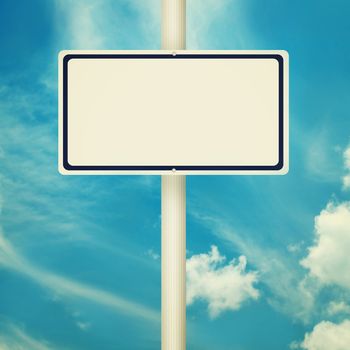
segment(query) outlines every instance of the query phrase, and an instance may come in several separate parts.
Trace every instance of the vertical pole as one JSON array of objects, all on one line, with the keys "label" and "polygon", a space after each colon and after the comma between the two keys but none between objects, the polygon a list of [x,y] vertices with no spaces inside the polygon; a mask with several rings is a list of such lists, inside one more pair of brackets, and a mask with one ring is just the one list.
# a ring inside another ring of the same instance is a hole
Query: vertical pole
[{"label": "vertical pole", "polygon": [[162,176],[162,350],[186,350],[186,177],[182,175],[171,175],[169,176]]},{"label": "vertical pole", "polygon": [[[162,350],[186,350],[186,176],[173,174],[174,175],[162,175],[162,182],[162,265]],[[186,0],[162,0],[162,49],[171,50],[182,50],[186,48]],[[176,100],[176,96],[174,96],[174,104]]]},{"label": "vertical pole", "polygon": [[162,49],[167,50],[182,50],[186,49],[186,0],[162,0]]}]

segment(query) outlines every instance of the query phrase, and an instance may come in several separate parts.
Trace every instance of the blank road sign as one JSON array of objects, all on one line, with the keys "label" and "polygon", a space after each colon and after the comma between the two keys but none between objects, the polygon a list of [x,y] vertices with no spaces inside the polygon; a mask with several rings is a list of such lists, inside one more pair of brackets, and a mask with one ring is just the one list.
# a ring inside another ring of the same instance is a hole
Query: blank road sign
[{"label": "blank road sign", "polygon": [[288,54],[284,51],[108,51],[62,51],[59,56],[59,171],[64,174],[166,174],[172,172],[183,174],[285,174],[288,170]]}]

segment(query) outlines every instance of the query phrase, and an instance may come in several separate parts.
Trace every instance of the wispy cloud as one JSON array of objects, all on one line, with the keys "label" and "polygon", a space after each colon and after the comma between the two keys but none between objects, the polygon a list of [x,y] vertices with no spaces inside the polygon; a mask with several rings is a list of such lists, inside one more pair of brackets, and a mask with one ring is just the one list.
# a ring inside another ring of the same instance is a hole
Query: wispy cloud
[{"label": "wispy cloud", "polygon": [[303,247],[305,243],[306,242],[302,241],[297,243],[291,244],[290,243],[287,247],[288,252],[293,253],[299,253],[301,252]]},{"label": "wispy cloud", "polygon": [[186,268],[187,272],[187,304],[191,305],[197,300],[205,300],[208,304],[208,309],[210,317],[214,318],[226,311],[232,311],[240,309],[242,305],[250,299],[255,300],[259,298],[259,291],[254,287],[258,280],[258,276],[256,272],[252,271],[250,272],[246,271],[247,262],[245,256],[240,256],[238,261],[233,260],[226,263],[226,257],[221,255],[217,247],[212,245],[210,253],[194,255],[187,260]]},{"label": "wispy cloud", "polygon": [[329,183],[334,182],[335,183],[339,181],[339,176],[341,172],[341,156],[338,145],[334,143],[334,139],[325,125],[320,124],[317,128],[317,126],[312,130],[302,131],[297,140],[303,151],[302,159],[304,162],[305,169],[312,178],[313,181]]},{"label": "wispy cloud", "polygon": [[347,173],[346,174],[343,178],[343,188],[346,190],[350,189],[350,146],[348,146],[345,150],[343,154],[344,160],[344,166]]},{"label": "wispy cloud", "polygon": [[[56,10],[58,14],[58,30],[69,35],[69,41],[73,48],[78,49],[99,49],[103,48],[105,39],[103,33],[103,28],[100,27],[103,23],[100,17],[100,13],[103,2],[94,0],[83,1],[69,0],[56,0]],[[67,27],[62,24],[62,19],[65,19]]]},{"label": "wispy cloud", "polygon": [[[2,221],[9,225],[11,229],[17,231],[24,227],[29,228],[31,237],[44,236],[49,241],[84,241],[124,256],[132,258],[142,258],[138,256],[134,256],[124,249],[119,249],[104,242],[100,239],[96,240],[90,232],[100,233],[101,227],[88,213],[95,204],[105,202],[95,198],[111,198],[111,191],[120,192],[138,187],[146,191],[151,195],[158,196],[159,179],[153,176],[120,177],[115,181],[105,180],[105,177],[64,177],[59,174],[57,168],[57,112],[50,102],[51,96],[46,87],[40,86],[37,91],[31,92],[19,87],[12,88],[5,86],[0,93],[0,156],[1,160],[0,177],[0,187],[1,195],[6,202]],[[18,231],[15,235],[24,239],[30,235],[21,235]],[[109,181],[109,186],[104,184]]]},{"label": "wispy cloud", "polygon": [[79,329],[83,331],[87,331],[91,326],[91,323],[87,322],[76,321],[78,322],[76,324]]},{"label": "wispy cloud", "polygon": [[43,340],[39,340],[34,338],[24,331],[23,329],[12,324],[8,324],[3,330],[6,331],[2,334],[0,334],[0,349],[3,350],[52,350],[59,349],[55,346],[54,346]]},{"label": "wispy cloud", "polygon": [[[245,2],[240,0],[230,1],[232,0],[192,0],[188,1],[187,8],[188,20],[187,41],[189,49],[222,49],[222,47],[218,47],[219,40],[217,34],[213,29],[215,23],[225,24],[224,26],[230,34],[229,49],[239,49],[246,46],[247,41],[252,45],[252,38],[244,24],[244,10]],[[230,31],[232,27],[234,30]]]},{"label": "wispy cloud", "polygon": [[350,314],[350,305],[346,303],[343,301],[333,301],[331,302],[330,302],[327,308],[327,313],[331,316],[337,315],[340,314]]},{"label": "wispy cloud", "polygon": [[125,315],[145,319],[154,322],[159,322],[159,313],[152,309],[124,298],[118,296],[110,292],[87,285],[42,269],[34,265],[18,253],[9,241],[5,238],[4,234],[0,231],[0,264],[7,268],[15,271],[29,278],[55,294],[64,297],[85,299],[89,301],[103,305]]},{"label": "wispy cloud", "polygon": [[[147,49],[159,48],[160,40],[160,2],[156,0],[141,1],[133,0],[124,0],[121,2],[116,2],[112,0],[101,1],[97,0],[56,0],[56,20],[57,34],[65,48],[76,49],[107,49],[114,50],[131,48],[136,49],[149,48]],[[143,45],[139,48],[135,45]],[[61,22],[64,17],[64,23]]]},{"label": "wispy cloud", "polygon": [[145,254],[153,260],[159,260],[160,258],[160,254],[159,254],[152,249],[148,249],[146,253]]},{"label": "wispy cloud", "polygon": [[[62,300],[81,299],[96,303],[123,315],[143,319],[152,323],[159,322],[158,311],[103,289],[71,279],[67,277],[40,267],[32,260],[28,260],[20,251],[29,243],[33,248],[36,244],[54,249],[53,241],[61,243],[83,241],[92,247],[106,250],[123,258],[140,260],[144,264],[148,259],[141,254],[137,255],[123,246],[124,241],[129,247],[134,244],[124,237],[124,232],[120,234],[119,245],[110,244],[109,237],[98,233],[107,231],[106,226],[98,225],[99,220],[91,216],[90,208],[98,202],[95,195],[109,198],[114,190],[134,189],[138,186],[150,194],[157,187],[159,180],[154,177],[124,177],[106,186],[103,178],[65,178],[59,175],[57,169],[57,118],[56,95],[56,57],[52,60],[54,69],[49,69],[50,62],[42,61],[40,71],[47,71],[50,75],[30,77],[30,87],[23,83],[6,85],[0,78],[0,158],[1,166],[0,173],[1,197],[5,198],[6,205],[2,218],[8,236],[0,232],[0,265],[17,273],[40,285]],[[115,15],[112,11],[108,17],[104,17],[110,8],[102,5],[115,2],[81,1],[69,1],[57,5],[57,13],[59,17],[58,40],[54,44],[56,48],[60,46],[82,48],[118,48],[111,44],[118,39],[113,32],[106,36],[110,26],[115,26],[116,30],[122,30],[122,23],[114,23]],[[88,329],[88,323],[79,321],[78,327]],[[109,26],[99,26],[101,20],[110,20]],[[113,240],[118,234],[119,226],[113,230]],[[112,209],[111,214],[118,218],[119,213]],[[64,41],[70,41],[70,45],[64,45]],[[35,347],[24,346],[23,349],[30,349]],[[69,31],[74,31],[72,37]]]}]

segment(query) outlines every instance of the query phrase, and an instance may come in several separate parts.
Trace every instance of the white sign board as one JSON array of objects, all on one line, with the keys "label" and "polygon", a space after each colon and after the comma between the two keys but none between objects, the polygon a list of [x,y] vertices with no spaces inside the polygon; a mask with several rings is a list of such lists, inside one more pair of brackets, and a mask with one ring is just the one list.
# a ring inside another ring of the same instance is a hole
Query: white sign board
[{"label": "white sign board", "polygon": [[181,174],[284,174],[288,171],[288,54],[284,51],[108,51],[62,51],[59,56],[59,169],[62,174],[165,174],[175,172]]}]

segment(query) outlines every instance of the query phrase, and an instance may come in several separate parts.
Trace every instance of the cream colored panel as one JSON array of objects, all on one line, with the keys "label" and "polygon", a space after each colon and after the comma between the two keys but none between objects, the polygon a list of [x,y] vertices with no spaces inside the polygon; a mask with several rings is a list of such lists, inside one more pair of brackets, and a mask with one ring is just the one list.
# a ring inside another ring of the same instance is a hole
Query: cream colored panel
[{"label": "cream colored panel", "polygon": [[[160,166],[164,165],[179,166],[273,166],[278,163],[279,123],[278,98],[279,78],[278,61],[274,59],[102,59],[84,59],[69,59],[68,68],[68,160],[71,166]],[[287,137],[285,137],[285,153],[287,148]],[[287,128],[287,116],[285,116],[285,125]]]}]

